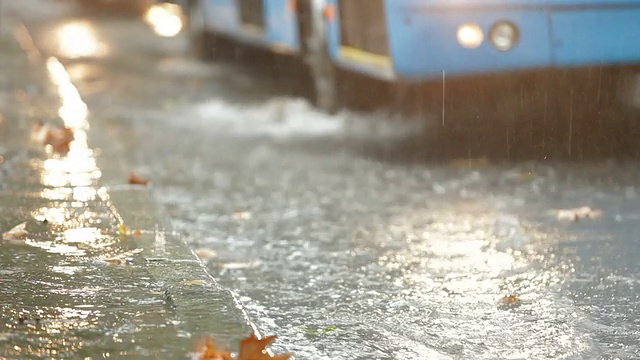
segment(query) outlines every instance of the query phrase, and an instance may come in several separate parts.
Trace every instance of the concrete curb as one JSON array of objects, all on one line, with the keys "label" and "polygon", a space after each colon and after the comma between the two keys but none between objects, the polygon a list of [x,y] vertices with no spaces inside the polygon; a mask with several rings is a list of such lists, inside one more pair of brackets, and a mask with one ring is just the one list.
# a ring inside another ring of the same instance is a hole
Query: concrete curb
[{"label": "concrete curb", "polygon": [[[147,187],[126,184],[128,176],[126,157],[118,148],[117,141],[109,136],[109,123],[102,119],[89,117],[90,127],[86,132],[88,148],[96,165],[95,173],[99,173],[92,185],[76,185],[72,183],[57,187],[41,183],[41,169],[29,168],[29,163],[35,160],[45,163],[42,154],[28,154],[27,144],[28,132],[37,117],[23,118],[16,116],[8,121],[21,133],[11,139],[9,152],[20,153],[17,168],[25,169],[20,175],[8,180],[9,187],[0,194],[5,197],[23,196],[12,201],[22,204],[24,214],[32,213],[34,208],[60,207],[95,211],[102,220],[98,220],[103,232],[118,229],[129,231],[120,234],[117,247],[121,249],[143,249],[126,260],[131,269],[125,271],[131,278],[130,292],[139,293],[163,303],[168,312],[163,315],[164,310],[157,314],[144,314],[144,317],[153,318],[159,328],[133,331],[136,335],[144,337],[159,337],[148,342],[159,348],[150,353],[148,348],[139,354],[134,350],[113,349],[114,353],[133,358],[163,355],[173,359],[180,354],[186,356],[200,337],[211,336],[226,348],[235,349],[240,339],[257,330],[229,290],[221,288],[181,237],[170,229],[168,218],[153,199]],[[14,35],[22,50],[23,66],[29,67],[28,82],[39,81],[47,98],[54,97],[55,87],[46,81],[50,57],[41,51],[28,34],[29,20],[23,18],[18,21],[3,13],[0,26],[5,29],[0,35],[1,42],[13,42],[8,38]],[[48,302],[32,302],[28,296],[21,303],[9,306],[0,313],[7,315],[6,327],[21,326],[23,321],[10,318],[30,309],[42,312],[56,322],[58,316],[46,314]],[[44,189],[63,190],[71,195],[79,188],[97,194],[84,205],[78,205],[72,195],[60,199],[54,204],[35,195]],[[24,354],[25,345],[20,345],[20,351],[10,348],[14,343],[29,344],[37,336],[44,336],[24,328],[23,338],[0,339],[0,355],[4,356]],[[41,269],[37,274],[26,268],[23,273],[39,277],[67,258],[48,256],[45,250]],[[110,282],[102,289],[116,288],[120,279],[114,278],[119,272],[100,267],[103,278],[93,276],[96,283],[91,286],[99,288],[101,280]],[[49,231],[46,225],[37,235],[53,244],[57,242],[55,231]],[[87,272],[94,271],[97,265],[90,261],[75,258]],[[135,277],[148,278],[149,287],[136,289]],[[71,356],[85,356],[95,350],[84,350],[81,345]],[[93,341],[94,346],[105,353],[109,352],[109,345]],[[97,297],[90,306],[101,308],[100,300],[108,303],[111,299]],[[65,297],[66,306],[79,306]],[[168,334],[177,334],[174,338],[160,338]],[[171,331],[159,330],[167,327],[174,327]],[[30,84],[14,84],[24,88]],[[9,28],[14,30],[13,34],[6,33]],[[77,284],[80,290],[87,284]],[[79,343],[88,342],[79,337]],[[55,59],[55,64],[63,65]],[[73,275],[68,280],[74,282]],[[114,231],[112,237],[118,234]]]}]

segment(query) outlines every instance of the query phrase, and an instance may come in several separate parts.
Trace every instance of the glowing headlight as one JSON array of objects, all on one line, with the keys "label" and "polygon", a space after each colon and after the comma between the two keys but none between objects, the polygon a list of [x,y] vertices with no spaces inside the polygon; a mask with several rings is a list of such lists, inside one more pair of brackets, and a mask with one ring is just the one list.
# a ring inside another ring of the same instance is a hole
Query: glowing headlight
[{"label": "glowing headlight", "polygon": [[489,31],[489,39],[493,46],[497,49],[501,51],[507,51],[511,49],[516,45],[518,41],[520,36],[519,31],[516,25],[508,21],[499,21],[494,24]]},{"label": "glowing headlight", "polygon": [[484,36],[482,29],[476,24],[472,23],[467,23],[459,26],[457,33],[457,39],[460,45],[466,48],[476,48],[480,46],[483,42]]}]

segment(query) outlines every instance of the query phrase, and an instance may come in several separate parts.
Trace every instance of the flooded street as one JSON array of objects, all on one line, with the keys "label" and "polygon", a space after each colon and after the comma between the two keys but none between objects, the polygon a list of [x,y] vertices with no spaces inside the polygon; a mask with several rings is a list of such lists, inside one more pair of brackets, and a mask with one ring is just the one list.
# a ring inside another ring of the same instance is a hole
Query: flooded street
[{"label": "flooded street", "polygon": [[[640,359],[640,177],[637,160],[583,159],[579,161],[487,158],[478,145],[433,159],[427,125],[375,110],[364,112],[349,109],[330,116],[317,110],[293,90],[290,79],[265,74],[268,66],[201,62],[188,55],[185,35],[161,39],[141,19],[80,12],[70,1],[44,1],[48,11],[28,13],[25,23],[39,52],[58,56],[88,107],[94,131],[107,131],[113,143],[102,151],[122,160],[123,166],[150,179],[150,190],[176,232],[186,235],[187,241],[222,287],[231,290],[261,333],[278,335],[275,352],[294,352],[296,359],[366,360],[378,359]],[[65,47],[65,41],[78,44],[84,31],[95,47],[80,55]],[[118,183],[105,172],[102,180],[109,186]],[[70,23],[72,36],[63,33]]]}]

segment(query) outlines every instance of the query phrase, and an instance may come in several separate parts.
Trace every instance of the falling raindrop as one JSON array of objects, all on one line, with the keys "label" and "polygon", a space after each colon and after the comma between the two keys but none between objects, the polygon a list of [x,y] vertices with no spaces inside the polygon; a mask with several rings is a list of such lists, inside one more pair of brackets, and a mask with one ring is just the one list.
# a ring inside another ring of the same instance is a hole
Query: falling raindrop
[{"label": "falling raindrop", "polygon": [[445,72],[446,71],[442,70],[442,125],[444,128],[445,120],[445,76]]}]

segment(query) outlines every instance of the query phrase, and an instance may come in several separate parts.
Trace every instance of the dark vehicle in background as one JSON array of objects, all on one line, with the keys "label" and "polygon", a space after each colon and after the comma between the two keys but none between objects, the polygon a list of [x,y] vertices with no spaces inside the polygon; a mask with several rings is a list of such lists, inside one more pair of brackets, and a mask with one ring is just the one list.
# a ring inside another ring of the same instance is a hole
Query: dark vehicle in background
[{"label": "dark vehicle in background", "polygon": [[609,98],[622,97],[626,104],[640,103],[636,96],[639,86],[635,76],[640,61],[640,49],[626,40],[640,36],[640,0],[606,1],[549,0],[465,1],[421,0],[183,0],[176,2],[185,9],[192,46],[201,57],[215,57],[221,48],[217,40],[226,40],[297,58],[308,66],[315,89],[315,102],[322,109],[333,111],[337,109],[341,99],[344,75],[352,74],[396,84],[440,83],[450,79],[463,79],[475,76],[507,75],[511,80],[535,70],[545,70],[555,79],[555,72],[576,72],[577,81],[586,77],[581,69],[596,68],[610,68],[611,86],[602,87]]}]

